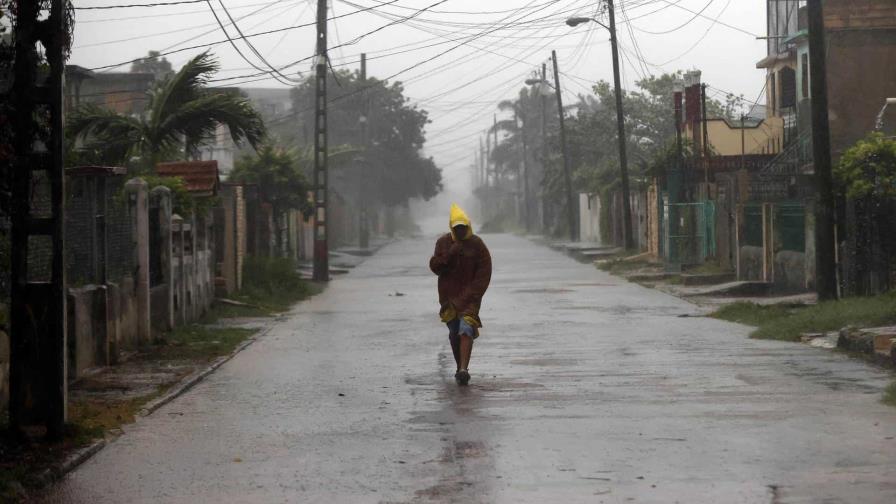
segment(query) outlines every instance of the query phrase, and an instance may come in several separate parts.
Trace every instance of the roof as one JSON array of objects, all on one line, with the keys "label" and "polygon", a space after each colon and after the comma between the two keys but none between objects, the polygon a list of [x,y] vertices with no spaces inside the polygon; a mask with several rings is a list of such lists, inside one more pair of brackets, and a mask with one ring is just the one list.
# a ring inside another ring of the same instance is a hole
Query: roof
[{"label": "roof", "polygon": [[167,177],[180,177],[184,182],[188,191],[198,196],[212,196],[217,194],[220,183],[219,177],[218,164],[216,160],[208,161],[185,161],[162,163],[156,164],[156,171],[157,175]]}]

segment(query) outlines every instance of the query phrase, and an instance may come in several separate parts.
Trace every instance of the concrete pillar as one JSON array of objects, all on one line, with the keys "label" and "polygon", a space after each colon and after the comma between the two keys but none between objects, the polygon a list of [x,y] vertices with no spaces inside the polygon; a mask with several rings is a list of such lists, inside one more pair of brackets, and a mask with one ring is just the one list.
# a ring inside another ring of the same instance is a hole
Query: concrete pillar
[{"label": "concrete pillar", "polygon": [[144,344],[149,342],[151,338],[151,326],[149,266],[149,239],[148,218],[149,206],[147,188],[147,184],[144,180],[138,178],[127,181],[125,187],[128,211],[132,228],[132,240],[135,268],[135,273],[137,332],[137,344]]},{"label": "concrete pillar", "polygon": [[174,317],[176,325],[185,325],[187,322],[186,299],[186,284],[188,280],[187,270],[184,259],[184,220],[178,213],[171,216],[172,256],[172,272],[170,286],[171,286],[172,296],[177,300],[173,303],[175,315]]},{"label": "concrete pillar", "polygon": [[172,212],[171,192],[167,187],[159,186],[152,190],[150,196],[157,205],[159,216],[159,243],[152,245],[159,247],[161,257],[162,279],[166,289],[164,300],[165,305],[158,311],[162,316],[161,325],[164,330],[170,330],[174,328],[174,298],[172,248],[172,230],[171,226]]}]

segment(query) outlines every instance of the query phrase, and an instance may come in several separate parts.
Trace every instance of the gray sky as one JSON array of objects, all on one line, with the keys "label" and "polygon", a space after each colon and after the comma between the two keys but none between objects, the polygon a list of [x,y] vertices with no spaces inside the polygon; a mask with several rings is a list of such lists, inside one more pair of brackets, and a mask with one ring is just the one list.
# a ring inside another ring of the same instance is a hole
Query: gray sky
[{"label": "gray sky", "polygon": [[[406,82],[406,94],[431,113],[426,153],[433,156],[444,171],[448,188],[457,191],[469,186],[471,165],[480,134],[491,123],[497,101],[517,96],[524,80],[550,58],[551,48],[558,52],[565,101],[573,101],[577,93],[585,93],[596,80],[612,80],[609,34],[593,22],[571,29],[562,22],[569,16],[595,16],[598,0],[331,0],[331,16],[346,16],[330,22],[330,46],[347,44],[330,52],[333,65],[357,69],[359,53],[368,53],[368,75],[383,78],[402,72],[392,79]],[[765,43],[754,38],[765,33],[765,2],[758,0],[616,0],[625,89],[642,76],[680,69],[700,68],[713,96],[723,90],[745,95],[748,100],[758,100],[765,76],[754,64],[765,55]],[[124,62],[144,55],[150,50],[171,50],[225,39],[206,2],[160,7],[76,11],[75,45],[70,63],[92,68]],[[314,22],[315,0],[222,0],[242,32],[246,35]],[[313,55],[314,26],[249,38],[270,64],[279,67]],[[222,64],[221,78],[258,73],[226,42],[211,48]],[[266,76],[223,81],[219,84],[249,87],[286,87],[273,78]],[[174,1],[170,0],[78,0],[79,7]],[[193,49],[166,56],[177,67],[202,49]],[[310,60],[281,71],[288,76],[310,71]],[[210,0],[224,25],[230,23],[218,0]],[[241,41],[236,41],[243,53],[259,66],[263,66]],[[396,21],[430,5],[430,9],[405,22]],[[367,12],[353,13],[365,7],[377,7]],[[238,37],[235,29],[228,25],[231,37]],[[128,70],[129,64],[109,70]]]}]

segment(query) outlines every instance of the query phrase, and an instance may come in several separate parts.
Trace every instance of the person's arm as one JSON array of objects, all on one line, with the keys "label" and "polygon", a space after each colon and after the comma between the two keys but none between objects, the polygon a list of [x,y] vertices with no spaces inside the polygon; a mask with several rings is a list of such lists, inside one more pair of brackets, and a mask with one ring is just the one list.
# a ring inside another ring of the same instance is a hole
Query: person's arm
[{"label": "person's arm", "polygon": [[467,287],[464,298],[464,312],[472,305],[478,306],[481,302],[481,300],[489,286],[492,272],[492,265],[490,253],[484,242],[480,241],[481,247],[478,253],[476,270],[473,278]]},{"label": "person's arm", "polygon": [[434,253],[430,260],[430,268],[433,273],[440,276],[450,271],[456,254],[460,247],[460,244],[442,238],[437,241]]}]

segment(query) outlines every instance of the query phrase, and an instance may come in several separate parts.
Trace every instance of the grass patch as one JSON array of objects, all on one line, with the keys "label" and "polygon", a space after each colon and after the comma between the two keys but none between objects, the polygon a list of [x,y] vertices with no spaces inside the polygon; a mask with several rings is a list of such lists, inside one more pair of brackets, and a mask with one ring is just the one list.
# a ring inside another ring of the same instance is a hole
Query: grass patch
[{"label": "grass patch", "polygon": [[119,428],[124,424],[134,422],[137,413],[153,396],[148,396],[124,400],[93,399],[87,398],[70,401],[69,414],[71,419],[83,427],[84,431],[90,434],[93,438],[102,437],[106,431]]},{"label": "grass patch", "polygon": [[[297,272],[294,261],[284,258],[260,258],[251,256],[246,258],[243,270],[243,287],[241,293],[236,296],[237,300],[253,306],[262,311],[267,311],[268,315],[288,310],[296,303],[320,292],[321,288],[317,285],[302,279]],[[227,310],[238,312],[241,307],[232,307]]]},{"label": "grass patch", "polygon": [[712,262],[707,262],[691,268],[688,268],[684,273],[698,275],[714,275],[718,274],[731,273],[731,269],[722,268],[718,263]]},{"label": "grass patch", "polygon": [[883,403],[890,406],[896,407],[896,382],[894,382],[886,388],[882,400]]},{"label": "grass patch", "polygon": [[179,327],[167,334],[161,344],[153,349],[153,358],[163,360],[177,360],[181,359],[194,360],[210,360],[233,352],[239,344],[257,331],[253,329],[235,328],[223,328],[211,327],[198,324],[193,324]]},{"label": "grass patch", "polygon": [[648,267],[655,265],[645,259],[632,259],[641,253],[630,253],[628,254],[619,256],[609,259],[597,262],[596,267],[601,270],[609,273],[618,275],[642,269]]},{"label": "grass patch", "polygon": [[896,292],[870,297],[847,298],[843,300],[823,302],[813,306],[799,305],[773,305],[763,306],[752,303],[738,302],[722,307],[711,315],[715,318],[751,325],[757,328],[750,336],[754,338],[790,341],[798,341],[802,333],[835,331],[847,326],[868,327],[887,325],[896,323]]}]

